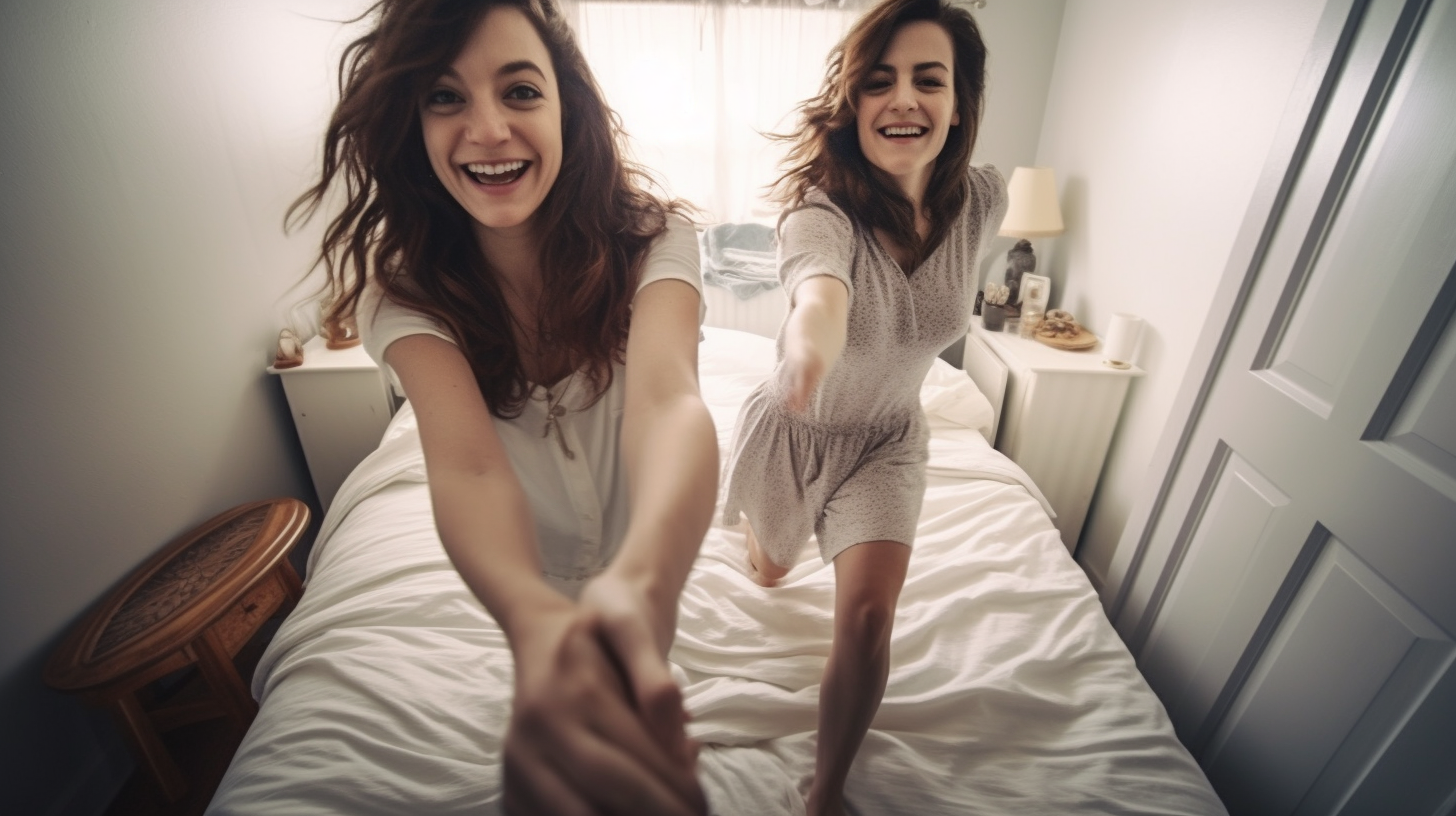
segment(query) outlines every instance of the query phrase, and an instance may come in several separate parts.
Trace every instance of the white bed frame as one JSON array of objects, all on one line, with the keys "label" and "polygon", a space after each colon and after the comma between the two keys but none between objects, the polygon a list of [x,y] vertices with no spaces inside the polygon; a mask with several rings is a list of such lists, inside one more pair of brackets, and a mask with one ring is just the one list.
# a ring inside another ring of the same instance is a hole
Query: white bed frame
[{"label": "white bed frame", "polygon": [[726,288],[708,284],[703,287],[706,307],[705,325],[748,332],[772,339],[776,339],[778,331],[787,313],[787,301],[780,286],[743,300]]},{"label": "white bed frame", "polygon": [[981,338],[969,332],[966,337],[962,360],[962,367],[992,406],[994,418],[988,441],[994,446],[999,431],[1003,405],[1008,385],[1009,367]]}]

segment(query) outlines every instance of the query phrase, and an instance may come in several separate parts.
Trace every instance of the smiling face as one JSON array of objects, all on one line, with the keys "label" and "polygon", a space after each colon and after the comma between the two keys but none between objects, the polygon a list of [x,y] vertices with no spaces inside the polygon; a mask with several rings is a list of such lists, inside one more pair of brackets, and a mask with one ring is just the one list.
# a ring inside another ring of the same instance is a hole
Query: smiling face
[{"label": "smiling face", "polygon": [[528,235],[533,217],[557,180],[562,160],[562,115],[557,80],[548,50],[525,13],[513,8],[497,6],[486,13],[451,66],[434,82],[421,105],[420,115],[426,152],[435,175],[455,200],[477,221],[477,229],[503,236]]},{"label": "smiling face", "polygon": [[862,80],[857,97],[857,128],[860,147],[868,162],[891,178],[917,206],[923,198],[935,161],[945,144],[950,128],[959,124],[953,86],[954,51],[950,37],[939,24],[928,21],[912,21],[896,29],[880,59]]}]

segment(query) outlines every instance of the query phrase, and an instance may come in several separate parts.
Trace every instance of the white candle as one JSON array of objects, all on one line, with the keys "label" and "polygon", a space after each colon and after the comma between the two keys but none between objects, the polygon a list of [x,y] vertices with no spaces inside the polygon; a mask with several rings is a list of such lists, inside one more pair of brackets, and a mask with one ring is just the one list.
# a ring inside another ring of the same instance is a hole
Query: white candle
[{"label": "white candle", "polygon": [[1112,316],[1111,323],[1103,347],[1103,358],[1104,364],[1121,369],[1130,367],[1139,341],[1143,323],[1142,318],[1128,313],[1117,313]]}]

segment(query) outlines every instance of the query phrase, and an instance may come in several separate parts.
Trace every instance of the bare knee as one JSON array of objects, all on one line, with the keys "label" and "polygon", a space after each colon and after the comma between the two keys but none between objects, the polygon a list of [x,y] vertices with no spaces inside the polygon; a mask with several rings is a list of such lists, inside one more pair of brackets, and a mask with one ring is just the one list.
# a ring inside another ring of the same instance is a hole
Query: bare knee
[{"label": "bare knee", "polygon": [[790,572],[791,566],[780,566],[771,559],[761,545],[750,523],[747,530],[746,541],[750,565],[757,574],[754,578],[766,586],[771,586]]},{"label": "bare knee", "polygon": [[884,597],[868,596],[847,599],[839,604],[836,613],[836,627],[839,635],[865,647],[876,649],[888,644],[894,621],[895,601]]}]

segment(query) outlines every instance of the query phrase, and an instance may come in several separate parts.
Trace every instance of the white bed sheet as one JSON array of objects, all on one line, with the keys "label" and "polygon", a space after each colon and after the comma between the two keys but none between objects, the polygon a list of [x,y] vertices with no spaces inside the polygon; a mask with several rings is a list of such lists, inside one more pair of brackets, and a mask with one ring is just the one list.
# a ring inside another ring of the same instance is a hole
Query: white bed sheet
[{"label": "white bed sheet", "polygon": [[[1018,467],[988,446],[977,428],[981,410],[957,380],[965,376],[938,362],[923,391],[933,430],[929,485],[894,632],[892,668],[885,697],[846,788],[852,814],[1226,813],[1105,617],[1090,584],[1065,552],[1040,496]],[[380,448],[360,465],[337,496],[311,557],[306,593],[263,657],[253,684],[262,706],[209,809],[214,814],[440,814],[497,812],[501,737],[509,709],[512,668],[504,637],[449,565],[434,530],[413,417],[406,405],[392,423]],[[679,633],[670,657],[692,718],[690,733],[702,742],[701,775],[715,815],[802,814],[800,792],[812,771],[818,684],[830,642],[833,576],[811,545],[778,589],[758,588],[745,575],[742,532],[714,527],[709,533],[681,599]],[[725,447],[739,403],[772,365],[772,340],[709,328],[700,352],[703,389]]]}]

